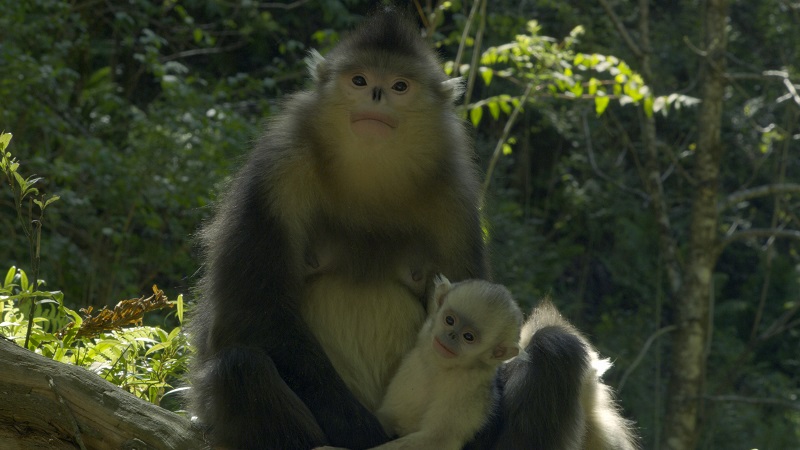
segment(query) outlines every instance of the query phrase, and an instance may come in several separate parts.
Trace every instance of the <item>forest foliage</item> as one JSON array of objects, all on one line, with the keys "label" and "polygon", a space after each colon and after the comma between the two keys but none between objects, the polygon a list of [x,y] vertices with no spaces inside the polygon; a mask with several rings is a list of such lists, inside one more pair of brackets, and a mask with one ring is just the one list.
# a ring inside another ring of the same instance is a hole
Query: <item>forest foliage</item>
[{"label": "forest foliage", "polygon": [[[222,186],[241,161],[264,120],[281,107],[282,97],[307,83],[304,60],[310,47],[324,52],[375,3],[362,0],[304,0],[285,2],[172,0],[115,2],[31,0],[0,0],[0,131],[13,133],[14,176],[0,190],[0,263],[3,334],[57,360],[84,365],[155,403],[176,383],[188,352],[177,315],[159,309],[135,323],[83,338],[58,333],[70,320],[80,324],[90,311],[151,292],[155,283],[175,298],[186,293],[188,308],[200,269],[194,235]],[[605,380],[617,389],[626,415],[637,421],[644,448],[658,448],[668,397],[670,337],[677,319],[669,261],[686,261],[698,149],[704,26],[701,2],[501,0],[455,2],[417,2],[427,13],[427,37],[441,52],[444,71],[467,78],[469,90],[461,105],[464,119],[473,125],[479,161],[486,174],[484,209],[496,280],[507,284],[526,309],[548,294],[615,364]],[[800,6],[791,0],[729,1],[726,86],[721,138],[726,151],[720,168],[719,253],[714,272],[699,448],[798,448],[800,438],[800,190]],[[664,254],[664,216],[669,220],[668,238],[676,243],[674,255]],[[656,130],[650,154],[645,123]],[[648,30],[639,22],[647,3]],[[31,319],[37,331],[26,338]],[[650,47],[642,54],[645,33]],[[778,184],[781,190],[757,191]]]}]

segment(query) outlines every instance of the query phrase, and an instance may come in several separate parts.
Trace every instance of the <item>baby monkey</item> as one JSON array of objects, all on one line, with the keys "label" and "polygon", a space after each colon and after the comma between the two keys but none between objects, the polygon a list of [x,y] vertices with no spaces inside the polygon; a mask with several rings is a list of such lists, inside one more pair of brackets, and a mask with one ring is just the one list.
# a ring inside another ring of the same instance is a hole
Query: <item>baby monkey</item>
[{"label": "baby monkey", "polygon": [[453,284],[442,275],[435,280],[434,292],[429,302],[429,316],[418,335],[416,345],[404,358],[396,374],[390,383],[377,415],[389,435],[399,435],[400,438],[375,448],[384,450],[395,449],[423,449],[460,450],[480,429],[489,414],[492,401],[493,380],[498,366],[519,353],[520,331],[523,315],[510,293],[504,286],[480,280],[469,280]]}]

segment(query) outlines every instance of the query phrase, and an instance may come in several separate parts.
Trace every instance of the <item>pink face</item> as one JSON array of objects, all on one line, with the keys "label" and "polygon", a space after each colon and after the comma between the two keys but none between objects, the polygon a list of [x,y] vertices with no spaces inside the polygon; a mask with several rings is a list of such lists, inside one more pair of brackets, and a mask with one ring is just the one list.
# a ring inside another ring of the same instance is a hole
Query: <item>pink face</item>
[{"label": "pink face", "polygon": [[432,344],[436,352],[444,358],[454,358],[466,352],[468,353],[480,343],[478,331],[471,321],[464,318],[455,311],[447,309],[439,313],[439,321],[434,328],[434,338]]},{"label": "pink face", "polygon": [[404,110],[416,100],[419,88],[416,83],[407,78],[379,72],[363,70],[341,74],[338,80],[341,91],[345,93],[345,97],[350,104],[350,123],[352,132],[358,137],[385,139],[391,137],[397,129],[401,125],[398,112]]}]

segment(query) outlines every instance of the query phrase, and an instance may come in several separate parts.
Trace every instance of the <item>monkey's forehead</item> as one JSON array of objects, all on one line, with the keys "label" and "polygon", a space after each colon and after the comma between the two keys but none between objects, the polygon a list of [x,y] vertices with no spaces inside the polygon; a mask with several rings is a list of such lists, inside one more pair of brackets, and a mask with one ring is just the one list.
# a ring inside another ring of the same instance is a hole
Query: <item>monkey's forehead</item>
[{"label": "monkey's forehead", "polygon": [[357,71],[375,71],[422,81],[427,81],[438,83],[448,79],[436,58],[427,58],[413,57],[400,54],[394,54],[390,51],[375,49],[366,49],[354,52],[347,58],[337,57],[340,55],[332,55],[329,60],[333,73],[347,73]]},{"label": "monkey's forehead", "polygon": [[457,283],[445,298],[445,302],[452,308],[474,319],[477,323],[488,320],[494,320],[502,322],[516,323],[519,327],[522,322],[522,312],[507,289],[500,285],[477,280],[471,280],[464,282]]}]

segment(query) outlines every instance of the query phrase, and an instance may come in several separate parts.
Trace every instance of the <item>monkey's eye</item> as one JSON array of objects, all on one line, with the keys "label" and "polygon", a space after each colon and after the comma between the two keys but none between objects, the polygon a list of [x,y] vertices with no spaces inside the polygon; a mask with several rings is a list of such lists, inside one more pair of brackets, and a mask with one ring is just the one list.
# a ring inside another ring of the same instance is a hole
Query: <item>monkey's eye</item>
[{"label": "monkey's eye", "polygon": [[408,90],[409,87],[407,82],[402,80],[400,81],[396,81],[392,86],[392,90],[396,91],[394,92],[402,93]]},{"label": "monkey's eye", "polygon": [[451,326],[455,324],[455,319],[453,316],[449,315],[448,315],[446,316],[445,317],[445,322],[446,324]]},{"label": "monkey's eye", "polygon": [[352,77],[351,81],[355,86],[362,87],[367,85],[367,81],[365,77],[361,75],[356,75]]},{"label": "monkey's eye", "polygon": [[464,340],[470,343],[474,342],[475,338],[475,336],[470,332],[466,332],[462,335],[464,339]]}]

